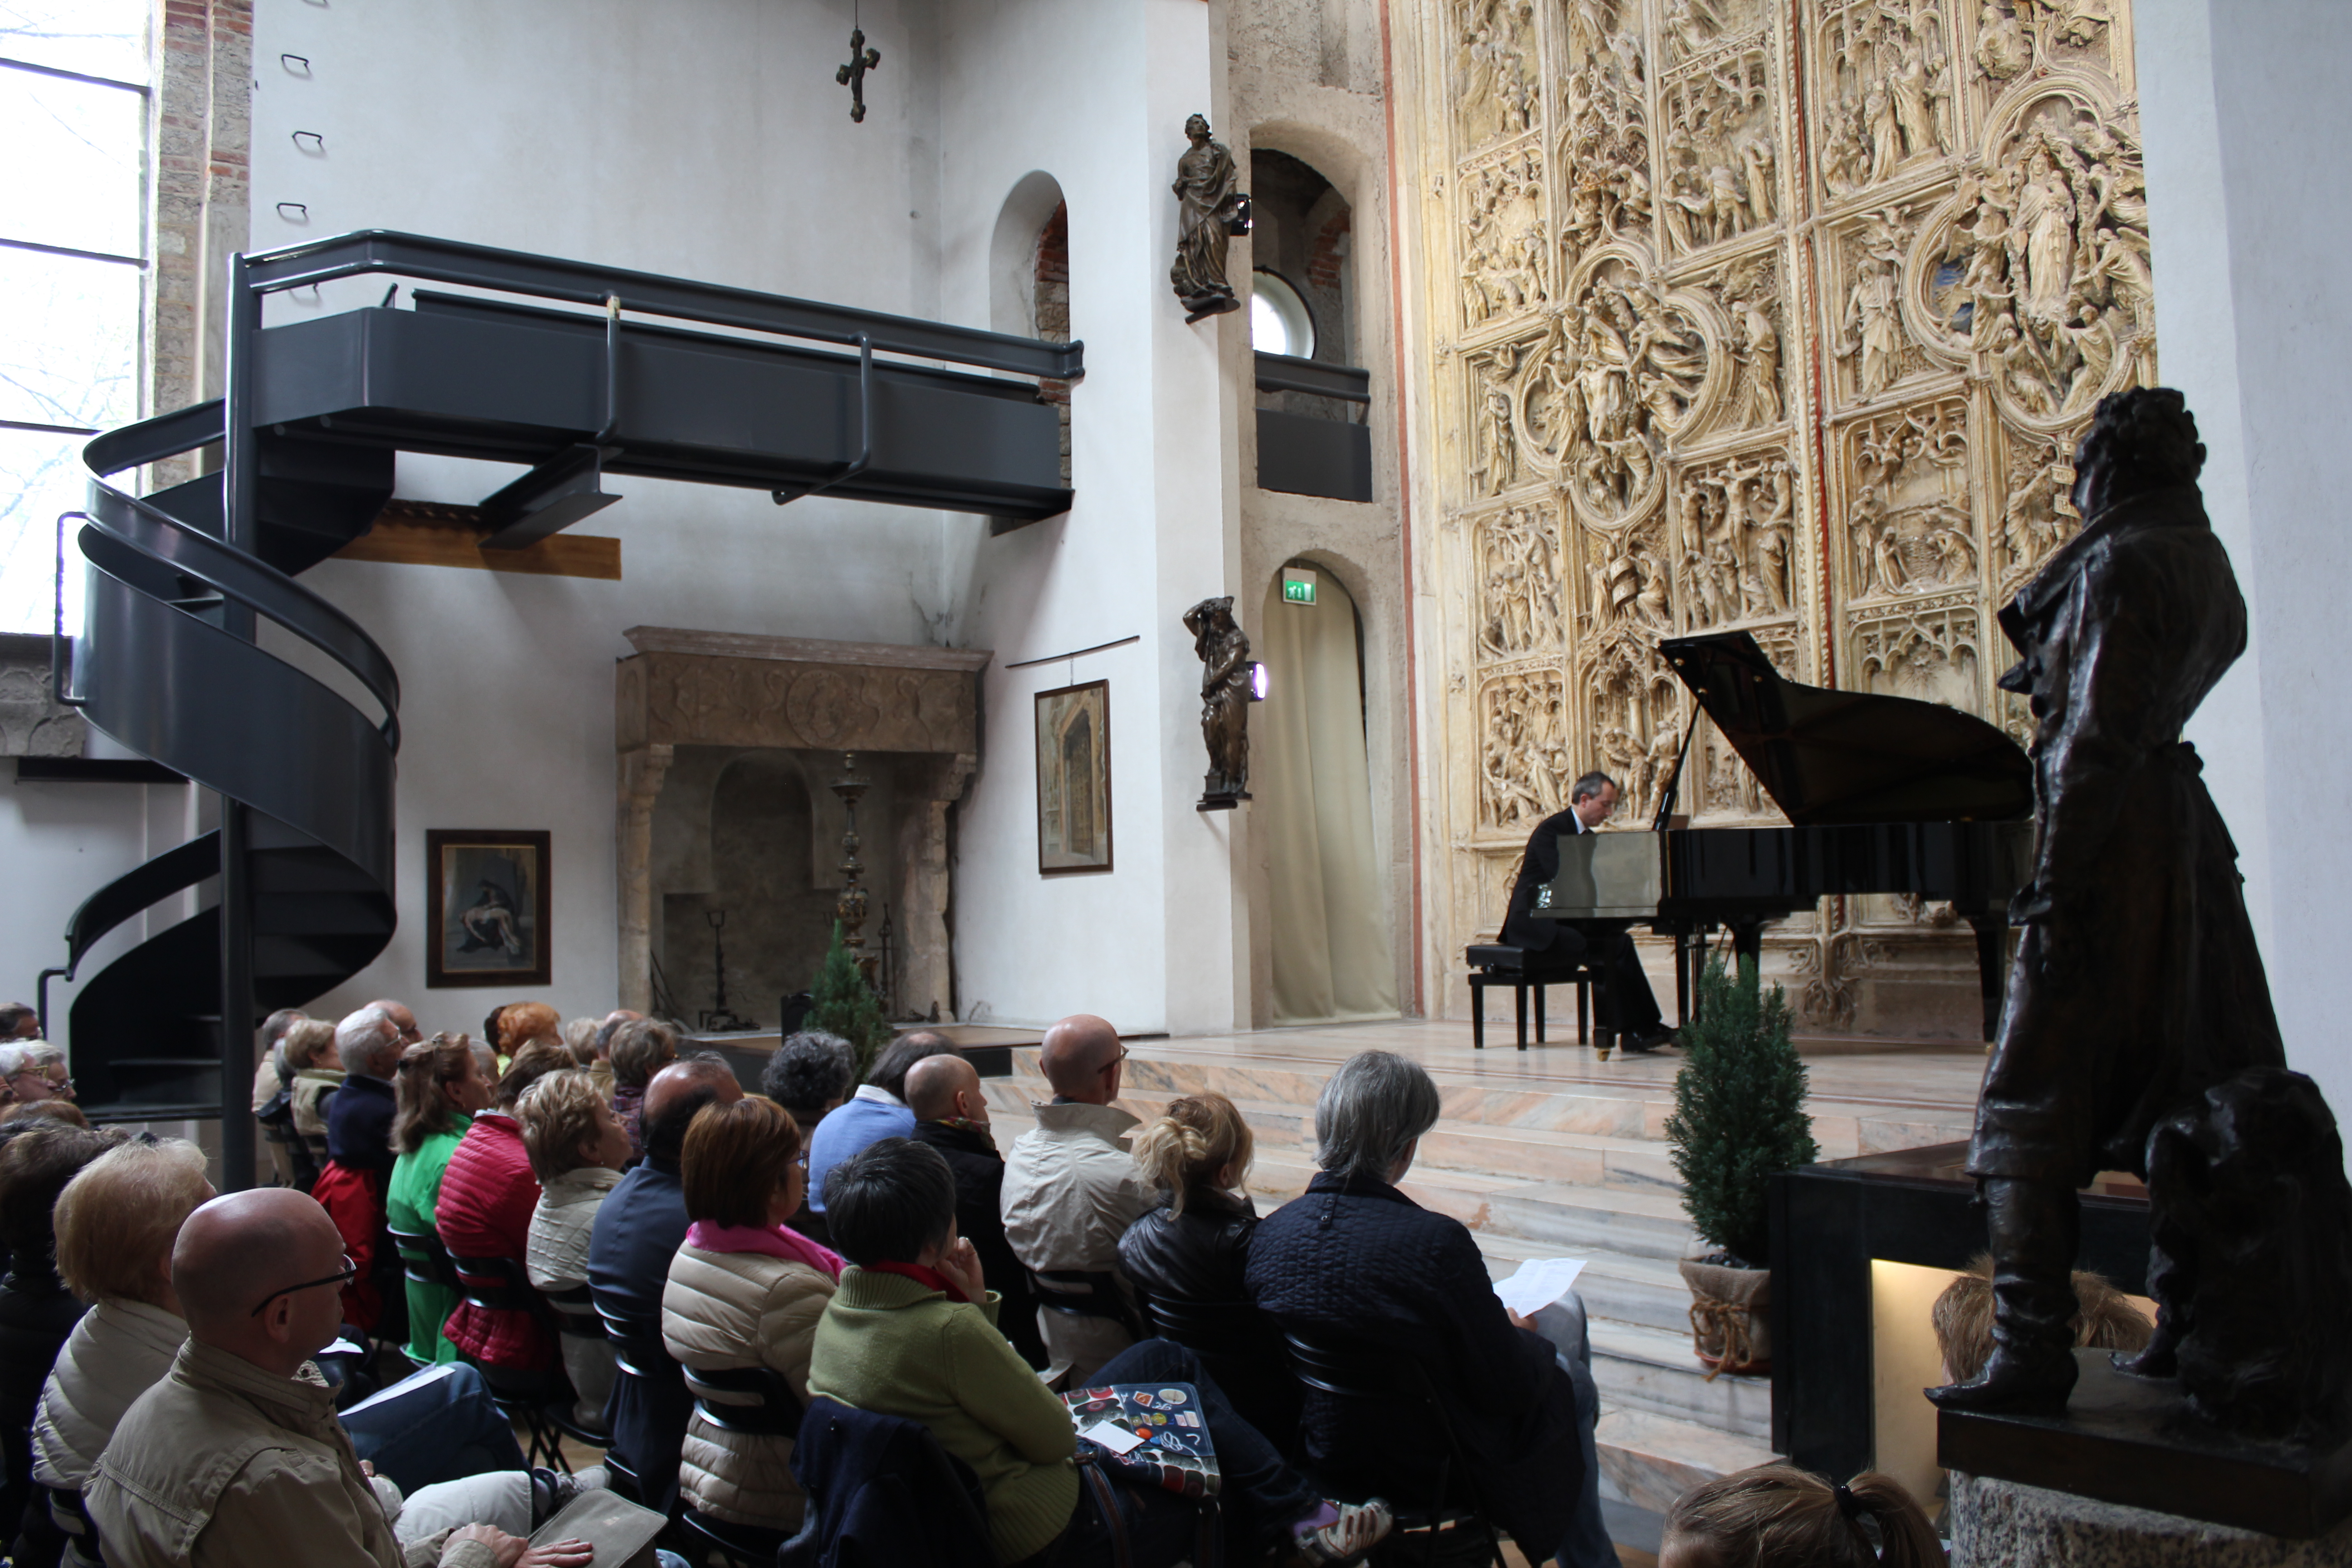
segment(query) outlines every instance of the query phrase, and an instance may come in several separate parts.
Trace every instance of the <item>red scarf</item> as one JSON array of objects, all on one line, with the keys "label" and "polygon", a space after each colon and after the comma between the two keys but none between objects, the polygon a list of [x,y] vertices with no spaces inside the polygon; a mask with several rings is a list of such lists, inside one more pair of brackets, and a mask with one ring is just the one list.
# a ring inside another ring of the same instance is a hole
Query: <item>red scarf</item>
[{"label": "red scarf", "polygon": [[927,1288],[943,1293],[950,1301],[968,1304],[971,1300],[938,1271],[919,1265],[896,1261],[885,1261],[864,1266],[868,1272],[888,1273],[909,1279]]}]

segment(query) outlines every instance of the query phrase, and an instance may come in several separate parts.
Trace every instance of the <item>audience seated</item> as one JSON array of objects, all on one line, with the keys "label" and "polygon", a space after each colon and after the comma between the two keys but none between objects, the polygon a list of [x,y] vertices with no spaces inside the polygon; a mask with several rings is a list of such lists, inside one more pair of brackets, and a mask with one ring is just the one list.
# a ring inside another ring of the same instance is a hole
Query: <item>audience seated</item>
[{"label": "audience seated", "polygon": [[390,1241],[386,1222],[386,1194],[395,1158],[392,1134],[396,1100],[391,1079],[403,1047],[404,1029],[390,1003],[373,1003],[346,1016],[336,1027],[336,1047],[346,1075],[327,1110],[327,1168],[310,1190],[334,1219],[360,1268],[342,1292],[344,1320],[367,1332],[391,1337],[406,1332],[406,1306],[400,1258]]},{"label": "audience seated", "polygon": [[[335,1419],[331,1394],[310,1359],[339,1334],[337,1286],[354,1269],[334,1225],[312,1199],[280,1189],[261,1189],[215,1199],[194,1211],[177,1232],[172,1258],[172,1287],[190,1331],[165,1375],[136,1398],[117,1425],[85,1486],[85,1506],[114,1568],[242,1564],[283,1560],[293,1550],[306,1567],[503,1568],[517,1563],[583,1568],[593,1557],[584,1542],[521,1551],[532,1512],[530,1477],[518,1470],[453,1487],[444,1498],[404,1499],[396,1486],[367,1475]],[[452,1502],[496,1500],[508,1527],[478,1522],[449,1527]]]},{"label": "audience seated", "polygon": [[677,1033],[664,1023],[634,1016],[614,1028],[611,1048],[614,1107],[630,1136],[633,1159],[642,1157],[645,1152],[642,1121],[642,1101],[652,1077],[678,1056]]},{"label": "audience seated", "polygon": [[544,1003],[514,1003],[498,1011],[498,1032],[488,1036],[503,1061],[509,1063],[525,1044],[540,1040],[559,1050],[565,1050],[561,1016],[553,1007]]},{"label": "audience seated", "polygon": [[[91,1125],[87,1116],[76,1103],[66,1100],[52,1099],[31,1102],[22,1102],[0,1108],[0,1125],[52,1121],[87,1129]],[[5,1249],[0,1249],[0,1269],[5,1268]]]},{"label": "audience seated", "polygon": [[0,1005],[0,1040],[40,1039],[42,1032],[40,1018],[36,1009],[23,1003],[11,1002]]},{"label": "audience seated", "polygon": [[1721,1476],[1682,1493],[1664,1518],[1658,1568],[1943,1568],[1945,1554],[1925,1513],[1897,1480],[1879,1472],[1862,1473],[1842,1486],[1787,1465],[1773,1464]]},{"label": "audience seated", "polygon": [[614,1036],[624,1024],[642,1018],[644,1015],[629,1009],[616,1009],[607,1015],[597,1028],[593,1042],[594,1063],[590,1069],[603,1092],[610,1099],[614,1093],[615,1084],[611,1055]]},{"label": "audience seated", "polygon": [[[1441,1111],[1437,1088],[1419,1065],[1389,1052],[1365,1051],[1347,1060],[1325,1084],[1315,1111],[1320,1170],[1304,1194],[1261,1220],[1249,1244],[1245,1278],[1251,1295],[1285,1330],[1422,1364],[1469,1458],[1469,1485],[1482,1511],[1538,1560],[1556,1550],[1562,1568],[1595,1568],[1619,1561],[1599,1514],[1597,1457],[1591,1434],[1599,1402],[1591,1387],[1581,1302],[1572,1295],[1529,1321],[1514,1317],[1496,1296],[1483,1257],[1466,1227],[1450,1217],[1423,1209],[1396,1187]],[[1308,1464],[1344,1496],[1376,1490],[1421,1507],[1444,1450],[1427,1419],[1391,1406],[1307,1391],[1302,1431]]]},{"label": "audience seated", "polygon": [[[836,1169],[830,1179],[828,1215],[851,1262],[817,1331],[810,1377],[811,1391],[852,1407],[918,1421],[977,1475],[984,1493],[992,1543],[1002,1563],[1050,1563],[1064,1568],[1164,1568],[1194,1552],[1197,1506],[1157,1487],[1138,1489],[1109,1474],[1108,1488],[1080,1485],[1076,1436],[1067,1409],[993,1327],[999,1303],[983,1283],[975,1249],[955,1232],[955,1181],[939,1152],[908,1139],[883,1139]],[[1320,1563],[1350,1560],[1384,1537],[1391,1521],[1383,1503],[1348,1508],[1327,1503],[1257,1431],[1231,1411],[1216,1385],[1184,1347],[1156,1339],[1130,1347],[1101,1366],[1098,1382],[1194,1384],[1223,1476],[1220,1499],[1227,1553],[1234,1563],[1252,1563],[1272,1548]]]},{"label": "audience seated", "polygon": [[940,1152],[956,1180],[958,1233],[973,1244],[988,1287],[1000,1298],[999,1328],[1030,1365],[1043,1370],[1049,1363],[1037,1324],[1034,1293],[1026,1271],[1007,1241],[1001,1210],[1004,1161],[994,1142],[984,1092],[976,1068],[958,1053],[929,1058],[917,1063],[906,1077],[906,1098],[916,1121],[912,1138]]},{"label": "audience seated", "polygon": [[824,1184],[832,1167],[883,1137],[909,1137],[916,1119],[904,1101],[905,1077],[918,1062],[933,1056],[953,1053],[956,1047],[935,1031],[917,1030],[899,1037],[882,1048],[866,1079],[837,1110],[824,1117],[809,1137],[809,1204],[820,1217],[824,1212]]},{"label": "audience seated", "polygon": [[[1244,1415],[1261,1430],[1284,1440],[1298,1431],[1303,1390],[1291,1371],[1280,1332],[1252,1300],[1244,1279],[1250,1241],[1258,1218],[1244,1188],[1254,1151],[1253,1133],[1236,1108],[1223,1095],[1211,1092],[1170,1100],[1163,1114],[1132,1136],[1134,1158],[1149,1182],[1169,1200],[1131,1225],[1118,1244],[1123,1270],[1144,1308],[1148,1325],[1191,1346]],[[1199,1329],[1192,1336],[1150,1320],[1154,1305],[1190,1311]]]},{"label": "audience seated", "polygon": [[[387,1209],[391,1226],[410,1236],[435,1233],[437,1201],[448,1163],[476,1113],[488,1109],[493,1090],[467,1037],[440,1035],[405,1048],[398,1060],[393,1144],[397,1152],[388,1191]],[[448,1286],[411,1278],[404,1279],[409,1336],[403,1349],[413,1362],[427,1365],[456,1361],[459,1352],[446,1338],[442,1326],[460,1303],[460,1293]]]},{"label": "audience seated", "polygon": [[1140,1337],[1119,1269],[1118,1241],[1131,1224],[1158,1205],[1157,1194],[1130,1155],[1125,1138],[1138,1119],[1115,1106],[1126,1048],[1110,1025],[1100,1017],[1082,1015],[1062,1019],[1045,1033],[1039,1063],[1055,1095],[1051,1103],[1034,1106],[1036,1127],[1015,1141],[1003,1176],[1002,1216],[1011,1249],[1034,1278],[1040,1305],[1038,1320],[1049,1363],[1045,1376],[1058,1387],[1084,1387],[1096,1381],[1097,1367]]},{"label": "audience seated", "polygon": [[399,1043],[403,1047],[418,1043],[425,1037],[418,1026],[413,1013],[406,1005],[392,999],[378,999],[366,1005],[362,1010],[372,1009],[380,1013],[392,1023],[398,1034]]},{"label": "audience seated", "polygon": [[334,1026],[322,1020],[301,1019],[289,1026],[279,1047],[285,1068],[291,1075],[288,1089],[293,1131],[299,1142],[289,1146],[296,1174],[293,1184],[307,1192],[327,1163],[327,1114],[333,1098],[345,1076],[336,1047]]},{"label": "audience seated", "polygon": [[[590,1241],[596,1212],[619,1181],[630,1156],[627,1136],[607,1098],[599,1093],[590,1074],[576,1068],[547,1074],[524,1095],[517,1107],[524,1146],[542,1190],[528,1230],[525,1261],[530,1285],[555,1297],[586,1289]],[[601,1432],[615,1372],[614,1350],[599,1328],[593,1335],[560,1331],[561,1354],[575,1394],[573,1420],[583,1428]]]},{"label": "audience seated", "polygon": [[[565,1068],[570,1059],[558,1043],[535,1033],[520,1042],[493,1091],[491,1107],[477,1113],[448,1160],[434,1207],[436,1227],[454,1259],[506,1258],[523,1265],[532,1217],[542,1194],[530,1167],[515,1107],[524,1092],[546,1075]],[[490,1309],[462,1300],[443,1325],[443,1334],[463,1353],[484,1366],[520,1373],[543,1373],[558,1367],[558,1348],[541,1314],[523,1309]],[[501,1026],[512,1031],[554,1022],[554,1011],[539,1003],[508,1007]]]},{"label": "audience seated", "polygon": [[[790,1113],[766,1099],[748,1098],[702,1108],[688,1129],[679,1163],[690,1228],[669,1267],[662,1306],[663,1340],[670,1356],[692,1373],[764,1367],[782,1376],[796,1401],[806,1402],[810,1349],[817,1322],[835,1288],[843,1265],[836,1255],[784,1225],[803,1198],[803,1138]],[[678,1484],[685,1502],[700,1512],[740,1524],[789,1531],[800,1527],[805,1500],[791,1469],[792,1436],[726,1430],[697,1411],[685,1436]]]},{"label": "audience seated", "polygon": [[602,1023],[594,1017],[582,1016],[565,1021],[561,1031],[561,1042],[572,1058],[574,1065],[585,1070],[597,1059],[594,1048],[594,1037]]},{"label": "audience seated", "polygon": [[27,1510],[36,1495],[30,1481],[30,1431],[44,1384],[62,1345],[86,1310],[57,1274],[52,1212],[59,1194],[81,1169],[125,1140],[118,1130],[88,1130],[43,1121],[11,1138],[0,1151],[0,1233],[10,1251],[10,1270],[0,1283],[0,1462],[5,1462],[5,1484],[0,1484],[0,1545],[16,1537],[22,1521],[53,1555],[58,1547],[44,1508],[28,1519]]},{"label": "audience seated", "polygon": [[75,1090],[63,1049],[41,1038],[19,1038],[0,1042],[0,1103],[34,1103],[52,1099],[75,1100]]},{"label": "audience seated", "polygon": [[[1932,1309],[1932,1322],[1944,1365],[1946,1383],[1967,1383],[1979,1378],[1994,1347],[1993,1261],[1990,1254],[1982,1254],[1939,1294]],[[2076,1346],[2135,1354],[2146,1348],[2154,1332],[2154,1323],[2103,1275],[2079,1269],[2072,1276],[2078,1310],[2073,1321]]]},{"label": "audience seated", "polygon": [[[291,1026],[307,1016],[298,1009],[287,1008],[271,1013],[259,1030],[251,1109],[257,1119],[263,1117],[278,1100],[278,1097],[290,1088],[292,1075],[284,1066],[282,1048],[283,1037]],[[290,1126],[283,1131],[270,1122],[264,1122],[263,1131],[277,1185],[294,1185],[294,1167],[290,1142]]]},{"label": "audience seated", "polygon": [[663,1068],[646,1087],[644,1103],[646,1152],[644,1160],[617,1184],[594,1217],[589,1257],[589,1281],[598,1311],[625,1326],[617,1348],[645,1376],[617,1378],[606,1411],[612,1455],[638,1477],[642,1502],[666,1512],[676,1494],[680,1452],[691,1411],[681,1372],[663,1346],[660,1322],[669,1266],[689,1227],[679,1163],[688,1127],[703,1106],[741,1100],[742,1089],[730,1067],[716,1056],[700,1056]]}]

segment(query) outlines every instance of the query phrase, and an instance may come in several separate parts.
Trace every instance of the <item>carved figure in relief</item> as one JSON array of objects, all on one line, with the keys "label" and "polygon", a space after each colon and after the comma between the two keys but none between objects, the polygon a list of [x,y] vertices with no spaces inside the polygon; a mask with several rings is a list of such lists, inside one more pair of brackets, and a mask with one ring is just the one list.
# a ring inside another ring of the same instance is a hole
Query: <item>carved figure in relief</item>
[{"label": "carved figure in relief", "polygon": [[1613,233],[1643,231],[1651,219],[1652,191],[1647,174],[1650,156],[1645,69],[1641,43],[1632,28],[1641,11],[1634,0],[1576,0],[1568,12],[1566,69],[1561,79],[1558,152],[1561,168],[1572,171],[1568,196],[1569,218],[1562,226],[1564,263],[1572,267],[1576,258]]},{"label": "carved figure in relief", "polygon": [[1765,426],[1778,424],[1781,419],[1780,333],[1760,301],[1751,298],[1741,302],[1738,316],[1738,336],[1734,351],[1745,375],[1742,422],[1748,426]]},{"label": "carved figure in relief", "polygon": [[2005,569],[2013,571],[2038,563],[2071,535],[2081,521],[2070,497],[2075,476],[2066,442],[2055,438],[2037,454],[2032,447],[2021,447],[2021,457],[2012,458],[2010,490],[2003,507],[2002,539]]},{"label": "carved figure in relief", "polygon": [[1942,43],[1939,14],[1931,6],[1899,7],[1885,0],[1852,0],[1823,20],[1824,73],[1831,84],[1824,111],[1822,173],[1833,195],[1887,180],[1909,160],[1952,151],[1956,143],[1950,111],[1953,73]]},{"label": "carved figure in relief", "polygon": [[1897,254],[1890,247],[1872,249],[1862,258],[1841,323],[1846,335],[1834,351],[1842,357],[1859,354],[1858,384],[1864,396],[1874,395],[1891,385],[1896,378],[1903,339],[1899,317]]},{"label": "carved figure in relief", "polygon": [[2027,178],[2019,195],[2014,221],[2026,231],[2025,270],[2022,278],[2024,307],[2033,321],[2054,321],[2073,278],[2074,249],[2073,223],[2076,208],[2067,182],[2060,176],[2047,150],[2036,153],[2027,167]]},{"label": "carved figure in relief", "polygon": [[1724,18],[1710,0],[1668,0],[1664,19],[1666,31],[1676,41],[1681,55],[1685,58],[1698,54],[1710,46],[1724,31]]},{"label": "carved figure in relief", "polygon": [[1861,482],[1849,514],[1849,529],[1855,549],[1855,597],[1864,598],[1927,593],[1970,585],[1976,581],[1978,548],[1966,475],[1968,450],[1965,405],[1954,397],[1895,412],[1852,429],[1846,437],[1848,462]]},{"label": "carved figure in relief", "polygon": [[1467,240],[1463,264],[1465,323],[1474,326],[1541,304],[1547,300],[1546,251],[1540,216],[1541,163],[1538,155],[1531,152],[1480,170],[1473,182],[1465,176],[1464,226]]},{"label": "carved figure in relief", "polygon": [[1671,87],[1664,106],[1670,126],[1663,150],[1660,210],[1676,247],[1684,251],[1726,241],[1774,220],[1772,122],[1768,108],[1769,70],[1767,54],[1759,45]]},{"label": "carved figure in relief", "polygon": [[1464,147],[1474,148],[1500,136],[1525,132],[1532,122],[1534,94],[1528,61],[1531,50],[1533,7],[1529,0],[1469,0],[1460,19],[1456,43],[1454,99]]},{"label": "carved figure in relief", "polygon": [[1479,637],[1483,651],[1494,658],[1517,658],[1557,640],[1562,605],[1550,532],[1541,514],[1531,509],[1515,509],[1490,520],[1480,528],[1483,609]]},{"label": "carved figure in relief", "polygon": [[1477,462],[1475,469],[1480,495],[1495,496],[1510,487],[1516,479],[1517,465],[1510,378],[1517,350],[1507,348],[1481,363],[1478,370],[1481,384],[1477,415]]},{"label": "carved figure in relief", "polygon": [[2032,43],[2016,17],[1993,0],[1985,0],[1979,17],[1976,58],[1980,74],[1994,82],[2007,82],[2024,73],[2032,62]]}]

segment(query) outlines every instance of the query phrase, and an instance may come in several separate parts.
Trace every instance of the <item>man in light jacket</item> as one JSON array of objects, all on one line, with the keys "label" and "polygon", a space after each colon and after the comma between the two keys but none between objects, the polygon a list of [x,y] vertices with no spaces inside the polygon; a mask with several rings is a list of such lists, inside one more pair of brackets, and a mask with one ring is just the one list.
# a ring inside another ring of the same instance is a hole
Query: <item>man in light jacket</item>
[{"label": "man in light jacket", "polygon": [[340,1289],[352,1269],[335,1226],[314,1199],[283,1189],[258,1189],[215,1199],[194,1211],[179,1231],[173,1255],[173,1286],[191,1331],[169,1374],[131,1405],[98,1462],[85,1492],[86,1507],[113,1568],[204,1568],[287,1560],[289,1552],[309,1568],[585,1568],[593,1551],[579,1541],[530,1549],[490,1525],[467,1525],[401,1545],[393,1529],[398,1496],[365,1473],[335,1415],[332,1394],[310,1359],[340,1333]]},{"label": "man in light jacket", "polygon": [[1035,1278],[1039,1299],[1038,1323],[1050,1362],[1044,1377],[1058,1388],[1084,1387],[1098,1367],[1139,1338],[1125,1280],[1118,1273],[1118,1242],[1130,1224],[1158,1205],[1158,1195],[1131,1156],[1125,1138],[1139,1120],[1116,1107],[1126,1050],[1112,1025],[1095,1016],[1066,1017],[1045,1033],[1040,1065],[1055,1094],[1052,1102],[1033,1105],[1037,1126],[1016,1140],[1005,1165],[1001,1211],[1013,1253]]}]

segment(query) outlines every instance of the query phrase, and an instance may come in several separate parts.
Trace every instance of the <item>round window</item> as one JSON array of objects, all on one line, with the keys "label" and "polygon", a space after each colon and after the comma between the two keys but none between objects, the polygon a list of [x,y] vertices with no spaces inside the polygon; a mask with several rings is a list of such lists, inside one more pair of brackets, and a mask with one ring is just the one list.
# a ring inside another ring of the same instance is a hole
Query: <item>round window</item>
[{"label": "round window", "polygon": [[1309,359],[1315,354],[1316,336],[1313,316],[1302,296],[1288,281],[1274,271],[1259,268],[1253,274],[1252,326],[1253,347],[1259,352]]}]

